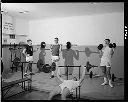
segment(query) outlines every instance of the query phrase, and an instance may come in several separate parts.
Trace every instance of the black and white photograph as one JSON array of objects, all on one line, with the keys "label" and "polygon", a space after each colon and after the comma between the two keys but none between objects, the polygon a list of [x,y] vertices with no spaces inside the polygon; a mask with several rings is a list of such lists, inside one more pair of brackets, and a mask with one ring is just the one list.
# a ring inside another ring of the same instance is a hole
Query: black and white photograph
[{"label": "black and white photograph", "polygon": [[124,79],[125,75],[124,64],[124,39],[127,40],[127,27],[124,23],[124,2],[54,2],[40,2],[38,3],[1,3],[1,96],[1,101],[8,100],[68,100],[72,101],[79,100],[125,100],[125,88]]}]

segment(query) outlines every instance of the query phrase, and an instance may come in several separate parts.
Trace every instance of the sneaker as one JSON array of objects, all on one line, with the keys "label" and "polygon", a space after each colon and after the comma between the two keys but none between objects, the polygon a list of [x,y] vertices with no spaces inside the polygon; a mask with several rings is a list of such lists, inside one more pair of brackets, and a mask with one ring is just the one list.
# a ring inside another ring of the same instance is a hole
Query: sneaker
[{"label": "sneaker", "polygon": [[104,77],[104,83],[100,84],[102,85],[106,85],[107,83],[107,79],[108,78]]},{"label": "sneaker", "polygon": [[109,86],[112,88],[114,87],[110,82]]},{"label": "sneaker", "polygon": [[113,87],[113,86],[111,82],[111,80],[109,80],[109,85],[112,89]]},{"label": "sneaker", "polygon": [[106,82],[105,82],[100,85],[106,85],[108,83]]},{"label": "sneaker", "polygon": [[30,75],[35,75],[35,74],[31,72]]},{"label": "sneaker", "polygon": [[55,77],[54,76],[54,75],[51,75],[50,79]]},{"label": "sneaker", "polygon": [[26,72],[24,75],[25,77],[29,75],[27,74]]}]

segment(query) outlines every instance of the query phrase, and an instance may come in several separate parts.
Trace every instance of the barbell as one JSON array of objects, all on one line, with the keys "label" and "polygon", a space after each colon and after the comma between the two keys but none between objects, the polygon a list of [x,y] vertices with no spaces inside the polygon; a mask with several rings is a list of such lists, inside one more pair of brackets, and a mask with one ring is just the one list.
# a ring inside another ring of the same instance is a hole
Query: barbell
[{"label": "barbell", "polygon": [[[45,50],[52,50],[50,49],[51,47],[50,45],[50,48],[45,49],[47,48],[41,48],[40,46],[40,50],[44,49]],[[75,44],[71,45],[74,46],[78,46]],[[62,44],[59,45],[64,46]]]},{"label": "barbell", "polygon": [[[85,66],[83,67],[86,67],[88,73],[90,69],[96,67],[97,67],[99,66],[91,65],[89,61],[87,61]],[[82,66],[72,66],[69,65],[65,66],[57,66],[60,67],[68,67],[66,68],[71,67],[76,67],[80,68]],[[93,74],[92,70],[89,74],[85,74],[88,75],[89,75],[90,78],[92,78]],[[80,71],[80,70],[79,69],[79,71]],[[80,75],[80,72],[79,73]]]},{"label": "barbell", "polygon": [[[95,53],[99,54],[99,52],[93,51],[91,51],[88,47],[84,47],[86,48],[82,51],[77,50],[79,51],[77,52],[85,52],[85,54],[87,57],[91,57],[89,56],[93,53]],[[44,48],[44,50],[49,50],[51,49],[46,49]],[[73,46],[78,46],[74,44]],[[43,48],[39,48],[42,49],[43,49]]]},{"label": "barbell", "polygon": [[[91,57],[89,56],[93,53],[95,53],[99,54],[99,51],[95,52],[97,51],[92,51],[87,47],[86,46],[84,51],[79,51],[78,49],[78,52],[85,52],[86,56],[89,57]],[[109,46],[111,48],[116,48],[116,43],[110,43]],[[96,48],[99,50],[101,50],[103,48],[103,44],[98,44],[100,45]],[[71,45],[74,46],[78,46],[75,44]],[[44,49],[47,50],[51,50],[49,49]],[[62,45],[61,43],[60,45]]]},{"label": "barbell", "polygon": [[[37,64],[37,68],[41,69],[39,70],[45,73],[50,73],[51,71],[55,71],[56,69],[56,64],[54,61],[51,65],[47,64],[43,64],[43,62],[40,58],[37,63],[33,63],[32,61],[32,64]],[[96,67],[97,67],[99,66],[91,65],[89,61],[87,61],[86,64],[87,65],[83,67],[86,67],[88,73],[90,71],[90,72],[91,73],[85,75],[89,75],[90,78],[92,78],[93,74],[92,70],[91,72],[90,69]],[[30,63],[28,62],[21,62],[21,60],[17,57],[12,61],[15,66],[18,67],[20,63]],[[114,74],[112,74],[112,81],[114,81],[114,80],[116,77],[115,78]],[[66,66],[69,67],[81,67],[79,66]],[[58,66],[61,67],[67,67],[65,66]]]},{"label": "barbell", "polygon": [[[95,67],[99,67],[94,65],[91,65],[89,61],[88,60],[86,63],[86,66],[83,67],[86,67],[87,71],[88,73],[90,69]],[[89,74],[85,74],[88,75],[89,75],[90,79],[91,77],[92,79],[93,73],[91,70]]]},{"label": "barbell", "polygon": [[87,71],[88,73],[90,69],[95,67],[99,67],[94,65],[91,65],[89,61],[88,60],[86,63],[86,66],[83,67],[86,67]]},{"label": "barbell", "polygon": [[89,57],[91,57],[89,56],[93,53],[95,53],[99,54],[99,52],[93,51],[92,51],[87,47],[86,46],[84,51],[79,51],[78,49],[78,52],[85,52],[86,56]]},{"label": "barbell", "polygon": [[[88,73],[90,69],[96,67],[97,67],[99,66],[91,65],[89,61],[87,61],[86,66],[85,66],[87,70]],[[88,75],[89,75],[90,78],[94,77],[93,76],[93,72],[91,70],[89,74],[85,74]],[[114,74],[112,74],[112,79],[113,83],[114,81],[117,77],[116,78]]]},{"label": "barbell", "polygon": [[[30,62],[33,64],[36,64],[38,69],[39,69],[43,72],[46,73],[50,73],[51,71],[55,71],[56,69],[56,63],[54,62],[53,61],[51,65],[47,64],[43,64],[43,62],[40,58],[37,63]],[[14,64],[17,68],[20,64],[21,63],[30,63],[28,62],[21,62],[20,58],[16,57],[12,62],[13,62],[13,66]]]},{"label": "barbell", "polygon": [[[36,64],[38,69],[42,71],[42,72],[49,73],[49,72],[57,70],[56,69],[56,64],[54,61],[51,65],[47,64],[44,64],[42,60],[40,58],[37,62],[37,63],[30,62],[33,64]],[[28,62],[21,62],[20,58],[16,57],[12,62],[13,62],[13,66],[14,64],[17,68],[20,64],[21,63],[30,63]],[[88,72],[89,72],[89,71],[92,67],[95,68],[93,67],[97,67],[99,66],[92,65],[88,62],[90,61],[87,61],[86,66],[85,66]]]},{"label": "barbell", "polygon": [[[87,46],[84,51],[78,51],[81,52],[85,52],[86,56],[89,57],[91,57],[89,56],[93,53],[98,53],[100,52],[91,51]],[[15,48],[13,48],[10,46],[9,50],[18,50]],[[47,48],[41,48],[40,46],[40,50],[44,49],[45,50],[50,50],[50,48],[45,49]],[[76,44],[72,44],[72,46],[76,47],[78,45]],[[22,49],[22,47],[17,48],[20,49]],[[39,49],[38,47],[37,50]],[[15,43],[14,45],[16,45]],[[62,45],[61,43],[60,45]],[[21,46],[20,44],[19,46]],[[17,44],[17,46],[18,46],[18,45]],[[25,56],[24,55],[24,57],[25,57]]]}]

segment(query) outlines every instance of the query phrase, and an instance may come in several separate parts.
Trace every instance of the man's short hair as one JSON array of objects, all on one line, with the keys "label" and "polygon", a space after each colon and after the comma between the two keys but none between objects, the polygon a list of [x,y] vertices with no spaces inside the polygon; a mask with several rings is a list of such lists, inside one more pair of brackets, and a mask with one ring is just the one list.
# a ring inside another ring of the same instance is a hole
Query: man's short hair
[{"label": "man's short hair", "polygon": [[46,44],[45,42],[41,42],[41,48],[45,48]]},{"label": "man's short hair", "polygon": [[104,39],[107,40],[110,44],[110,39]]},{"label": "man's short hair", "polygon": [[71,48],[71,42],[67,42],[66,44],[66,48],[69,49]]},{"label": "man's short hair", "polygon": [[28,39],[27,42],[32,41],[31,39]]},{"label": "man's short hair", "polygon": [[57,40],[58,40],[57,36],[56,38],[53,38]]}]

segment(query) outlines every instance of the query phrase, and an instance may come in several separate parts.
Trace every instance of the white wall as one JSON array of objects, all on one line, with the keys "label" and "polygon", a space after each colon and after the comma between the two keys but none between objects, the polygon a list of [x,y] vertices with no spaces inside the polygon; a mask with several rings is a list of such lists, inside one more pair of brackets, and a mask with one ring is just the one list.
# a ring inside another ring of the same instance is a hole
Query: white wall
[{"label": "white wall", "polygon": [[15,22],[14,20],[15,24],[15,26],[16,34],[19,35],[28,35],[29,33],[29,21],[25,19],[17,18],[15,18]]},{"label": "white wall", "polygon": [[106,38],[110,38],[112,42],[115,42],[120,46],[124,45],[124,13],[109,13],[107,14],[96,15],[82,16],[77,16],[61,18],[40,20],[34,20],[29,22],[29,38],[31,38],[32,39],[34,44],[40,44],[41,41],[45,41],[47,43],[52,43],[54,37],[59,37],[60,41],[60,42],[65,44],[68,41],[70,41],[75,44],[82,45],[96,45],[100,43],[103,43],[103,40]]}]

